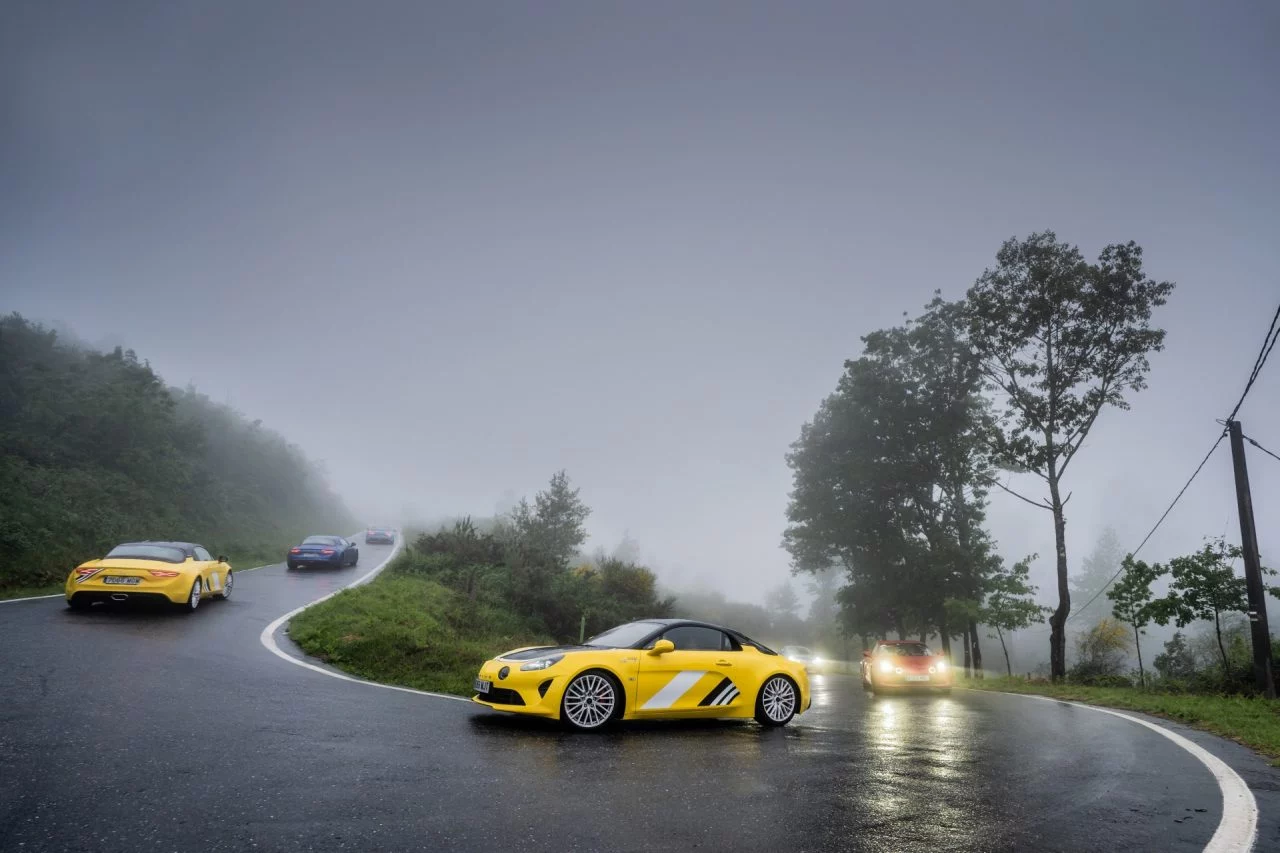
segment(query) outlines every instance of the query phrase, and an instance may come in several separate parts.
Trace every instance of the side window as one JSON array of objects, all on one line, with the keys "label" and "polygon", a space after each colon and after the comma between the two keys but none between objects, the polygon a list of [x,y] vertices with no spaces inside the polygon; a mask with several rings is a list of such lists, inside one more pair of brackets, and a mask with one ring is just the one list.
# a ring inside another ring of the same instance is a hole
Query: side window
[{"label": "side window", "polygon": [[207,550],[200,546],[195,546],[194,549],[196,559],[202,561],[212,561],[213,558]]},{"label": "side window", "polygon": [[695,626],[681,626],[668,631],[662,636],[674,643],[677,650],[719,651],[729,648],[730,641],[723,632],[710,628]]}]

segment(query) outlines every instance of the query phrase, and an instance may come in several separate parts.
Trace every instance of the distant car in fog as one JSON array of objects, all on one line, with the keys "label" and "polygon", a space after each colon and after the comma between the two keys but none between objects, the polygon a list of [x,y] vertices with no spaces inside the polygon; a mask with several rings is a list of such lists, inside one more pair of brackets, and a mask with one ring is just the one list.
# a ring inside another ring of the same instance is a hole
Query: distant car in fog
[{"label": "distant car in fog", "polygon": [[327,567],[340,568],[357,565],[359,558],[359,553],[357,545],[341,536],[323,535],[308,536],[298,545],[289,550],[286,561],[289,570],[307,567]]},{"label": "distant car in fog", "polygon": [[796,645],[782,646],[779,652],[785,658],[804,664],[808,672],[820,672],[824,664],[824,660],[809,647]]},{"label": "distant car in fog", "polygon": [[366,544],[395,544],[395,534],[393,529],[381,527],[370,527],[366,530],[365,539]]},{"label": "distant car in fog", "polygon": [[65,584],[66,605],[75,610],[87,609],[97,602],[168,601],[188,611],[194,611],[203,599],[212,597],[231,598],[234,581],[232,569],[225,556],[215,557],[201,545],[187,542],[145,541],[119,544],[101,559],[85,562],[72,571]]},{"label": "distant car in fog", "polygon": [[864,688],[877,692],[889,689],[910,688],[923,688],[940,689],[949,692],[953,684],[952,666],[946,656],[933,653],[926,644],[916,641],[903,641],[881,640],[869,651],[864,651],[861,666],[862,679]]}]

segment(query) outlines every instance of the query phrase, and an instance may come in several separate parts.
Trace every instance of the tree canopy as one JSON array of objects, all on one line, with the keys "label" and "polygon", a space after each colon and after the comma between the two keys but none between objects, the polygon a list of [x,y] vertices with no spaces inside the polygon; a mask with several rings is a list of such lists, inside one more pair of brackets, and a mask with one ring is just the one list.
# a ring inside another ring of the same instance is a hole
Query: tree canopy
[{"label": "tree canopy", "polygon": [[0,589],[60,582],[75,563],[98,556],[123,539],[190,539],[231,555],[273,552],[308,532],[348,531],[355,523],[329,487],[320,467],[278,434],[191,389],[174,390],[130,349],[103,353],[62,341],[55,332],[14,314],[0,320]]}]

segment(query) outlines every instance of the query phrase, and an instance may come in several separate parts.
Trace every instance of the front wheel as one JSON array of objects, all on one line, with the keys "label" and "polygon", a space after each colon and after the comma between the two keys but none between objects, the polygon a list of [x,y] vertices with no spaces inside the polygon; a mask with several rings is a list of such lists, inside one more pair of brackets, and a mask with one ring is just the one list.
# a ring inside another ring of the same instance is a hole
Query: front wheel
[{"label": "front wheel", "polygon": [[191,590],[186,600],[178,606],[185,612],[193,612],[198,608],[203,589],[201,578],[197,577],[193,583]]},{"label": "front wheel", "polygon": [[575,677],[567,686],[561,702],[561,719],[570,727],[580,731],[599,730],[614,719],[622,704],[622,691],[613,678],[601,672],[586,672]]},{"label": "front wheel", "polygon": [[786,676],[776,675],[766,680],[758,694],[755,718],[761,725],[773,727],[786,725],[795,715],[799,702],[798,691],[794,683]]}]

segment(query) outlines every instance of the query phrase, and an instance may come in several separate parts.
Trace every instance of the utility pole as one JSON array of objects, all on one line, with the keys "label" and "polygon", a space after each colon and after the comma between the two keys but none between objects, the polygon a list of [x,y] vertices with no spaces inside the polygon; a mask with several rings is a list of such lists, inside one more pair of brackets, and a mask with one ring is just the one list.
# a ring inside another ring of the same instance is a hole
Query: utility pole
[{"label": "utility pole", "polygon": [[1262,581],[1250,487],[1245,456],[1241,423],[1234,420],[1228,422],[1240,522],[1242,547],[1246,578],[1253,649],[1255,682],[1259,691],[1268,698],[1277,698],[1271,668],[1271,643],[1267,617],[1265,593]]}]

